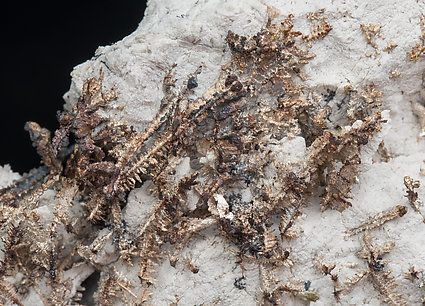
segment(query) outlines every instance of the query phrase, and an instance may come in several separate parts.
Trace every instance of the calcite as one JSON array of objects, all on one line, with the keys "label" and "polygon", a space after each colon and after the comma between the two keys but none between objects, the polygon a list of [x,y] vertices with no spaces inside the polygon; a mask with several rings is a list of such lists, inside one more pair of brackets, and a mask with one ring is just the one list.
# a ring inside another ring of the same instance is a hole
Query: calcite
[{"label": "calcite", "polygon": [[[61,128],[52,135],[34,123],[26,125],[45,165],[20,179],[7,166],[0,168],[1,198],[1,301],[6,304],[42,305],[93,301],[98,304],[211,305],[303,305],[310,301],[321,305],[344,304],[357,305],[399,304],[420,305],[425,295],[421,271],[407,279],[407,272],[425,270],[425,231],[420,200],[425,198],[424,184],[417,188],[417,211],[410,209],[403,178],[408,176],[423,182],[425,163],[425,139],[423,135],[423,78],[425,58],[422,53],[424,3],[412,0],[359,3],[355,1],[243,1],[179,1],[151,0],[138,30],[114,45],[99,48],[93,58],[74,68],[70,90],[64,96],[66,103],[60,119]],[[379,217],[398,207],[408,207],[407,213],[393,215],[384,221]],[[93,296],[83,291],[81,285],[97,289]],[[361,228],[352,235],[346,235],[352,228]]]}]

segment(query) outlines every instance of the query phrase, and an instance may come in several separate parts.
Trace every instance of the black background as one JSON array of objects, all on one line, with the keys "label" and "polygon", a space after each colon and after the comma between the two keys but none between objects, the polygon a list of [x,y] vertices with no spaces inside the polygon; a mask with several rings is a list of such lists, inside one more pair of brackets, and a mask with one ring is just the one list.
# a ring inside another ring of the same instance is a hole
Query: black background
[{"label": "black background", "polygon": [[91,58],[98,46],[109,45],[120,40],[134,31],[144,16],[145,0],[119,1],[114,0],[90,1],[71,1],[12,1],[3,8],[3,32],[1,43],[4,53],[1,68],[2,75],[0,103],[1,107],[0,128],[0,165],[10,164],[13,170],[22,173],[40,165],[40,160],[30,141],[28,134],[24,129],[25,122],[34,121],[53,132],[57,127],[56,112],[62,109],[64,103],[62,96],[69,89],[71,81],[70,73],[73,67]]}]

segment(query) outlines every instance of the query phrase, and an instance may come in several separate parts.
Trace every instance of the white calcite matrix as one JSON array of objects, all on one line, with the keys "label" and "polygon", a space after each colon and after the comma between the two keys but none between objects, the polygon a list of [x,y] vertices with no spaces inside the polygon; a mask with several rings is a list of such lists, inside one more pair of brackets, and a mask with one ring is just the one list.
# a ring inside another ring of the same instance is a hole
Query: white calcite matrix
[{"label": "white calcite matrix", "polygon": [[[388,301],[367,276],[341,294],[335,295],[335,282],[321,271],[321,265],[336,265],[331,274],[337,274],[341,289],[350,278],[368,269],[367,263],[357,255],[362,248],[363,234],[348,236],[346,231],[361,224],[370,217],[402,205],[408,208],[407,214],[369,231],[373,241],[378,245],[393,241],[394,249],[383,257],[388,261],[385,267],[395,279],[398,292],[402,294],[408,305],[422,305],[425,294],[424,278],[412,280],[405,275],[413,265],[417,271],[425,270],[425,224],[422,216],[409,205],[403,180],[406,175],[423,182],[417,190],[419,199],[425,200],[425,140],[420,122],[425,101],[420,92],[424,90],[425,56],[412,60],[408,54],[416,44],[421,44],[421,15],[425,14],[425,2],[414,0],[397,1],[311,0],[276,1],[244,0],[150,0],[143,19],[135,32],[112,45],[98,48],[93,58],[73,68],[71,89],[64,96],[66,110],[78,101],[84,81],[99,74],[99,68],[104,72],[104,88],[115,87],[118,93],[114,107],[101,110],[103,116],[132,125],[138,131],[145,129],[158,111],[164,94],[162,87],[164,76],[172,66],[177,89],[198,67],[203,66],[192,96],[200,96],[218,80],[223,66],[230,62],[232,56],[225,41],[229,30],[240,35],[254,35],[267,24],[267,7],[277,10],[278,19],[293,14],[294,28],[304,33],[310,32],[309,13],[322,12],[332,29],[324,39],[315,41],[310,50],[315,55],[304,68],[304,86],[319,93],[334,92],[334,101],[343,101],[346,86],[362,88],[372,83],[383,92],[382,114],[386,121],[381,130],[362,150],[360,172],[351,190],[351,206],[341,212],[329,209],[322,211],[318,195],[307,197],[301,216],[295,221],[296,238],[286,240],[283,247],[290,252],[290,266],[276,271],[274,287],[283,283],[310,284],[308,290],[317,292],[318,300],[289,292],[284,292],[279,302],[284,305],[385,305]],[[243,272],[237,256],[237,247],[222,235],[218,225],[213,225],[198,233],[181,246],[174,268],[165,257],[157,268],[149,305],[255,305],[264,303],[261,265],[253,258],[245,259]],[[130,230],[135,230],[147,222],[151,209],[158,201],[151,193],[151,186],[146,183],[130,192],[122,215]],[[296,168],[306,157],[304,137],[285,137],[269,143],[273,157]],[[113,267],[135,285],[138,281],[138,265],[133,267],[119,260],[113,246],[106,245],[94,259],[99,266]],[[95,270],[88,264],[66,272],[69,278],[74,279],[70,294],[74,294],[83,281]],[[230,220],[234,217],[224,196],[216,192],[214,198],[217,203],[216,210],[210,207],[211,213]],[[41,218],[47,222],[53,212],[48,206],[54,195],[48,192],[43,195],[46,206],[37,209]],[[5,186],[18,176],[6,165],[0,169],[0,185]],[[177,179],[193,172],[190,159],[185,157],[175,171]],[[371,25],[381,25],[371,44],[360,27]],[[23,301],[25,305],[43,305],[35,290],[30,290]],[[198,198],[190,191],[187,197],[189,207],[195,207]],[[382,141],[390,157],[386,160],[377,151]],[[214,155],[207,154],[199,161],[203,164],[214,163]],[[240,189],[245,202],[253,199],[249,189]],[[166,243],[163,248],[172,254],[174,247]],[[273,167],[268,167],[269,177],[275,173]],[[103,237],[108,233],[105,228],[98,236]],[[398,45],[392,49],[387,48],[391,43]]]}]

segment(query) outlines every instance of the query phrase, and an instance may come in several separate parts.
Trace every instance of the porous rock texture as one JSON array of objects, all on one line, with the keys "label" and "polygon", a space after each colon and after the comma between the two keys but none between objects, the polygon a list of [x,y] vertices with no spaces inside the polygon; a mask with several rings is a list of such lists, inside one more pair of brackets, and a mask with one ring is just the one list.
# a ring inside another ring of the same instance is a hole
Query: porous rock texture
[{"label": "porous rock texture", "polygon": [[[292,234],[280,232],[278,247],[279,259],[271,263],[265,251],[256,253],[252,245],[241,257],[241,244],[223,235],[224,220],[235,220],[235,206],[255,201],[257,195],[246,185],[233,185],[226,191],[219,189],[208,199],[209,211],[219,222],[204,218],[199,231],[183,242],[175,244],[167,242],[160,245],[162,255],[150,274],[157,281],[148,284],[150,296],[145,303],[155,305],[249,305],[264,304],[305,305],[313,302],[317,305],[372,305],[395,304],[421,305],[425,294],[424,274],[419,271],[425,269],[425,209],[420,206],[420,199],[425,199],[425,139],[421,133],[425,99],[420,93],[424,88],[425,56],[411,60],[410,51],[418,44],[423,44],[424,30],[421,17],[425,12],[425,3],[421,1],[323,1],[191,0],[179,1],[151,0],[148,4],[144,18],[135,32],[113,45],[98,48],[94,57],[73,69],[71,89],[64,96],[66,109],[70,111],[81,95],[84,82],[103,71],[103,88],[116,88],[117,97],[111,106],[99,110],[100,115],[121,123],[126,122],[140,132],[147,128],[159,110],[165,94],[163,88],[164,78],[172,67],[173,90],[188,87],[188,77],[202,67],[196,79],[196,85],[187,96],[189,100],[203,95],[219,80],[224,68],[233,58],[228,31],[243,36],[255,35],[267,26],[269,19],[278,25],[292,13],[294,30],[314,36],[314,24],[323,20],[333,28],[322,36],[303,42],[310,53],[314,53],[295,80],[320,100],[321,105],[328,103],[334,111],[327,118],[334,128],[340,124],[342,130],[353,130],[366,121],[365,117],[346,120],[338,111],[346,102],[352,87],[359,92],[371,84],[382,93],[381,102],[382,126],[360,149],[361,165],[352,180],[350,205],[328,209],[322,204],[325,185],[303,196],[303,203],[286,209],[297,215],[293,220]],[[111,235],[112,229],[106,227],[97,233],[97,239],[109,239],[90,261],[64,271],[63,279],[73,279],[66,297],[70,301],[84,280],[96,270],[101,272],[100,280],[113,273],[122,277],[117,297],[109,296],[112,305],[135,304],[141,301],[146,285],[140,285],[138,264],[121,260]],[[269,136],[269,142],[262,143],[271,156],[301,177],[310,153],[305,134],[295,131],[281,137]],[[152,190],[153,184],[148,180],[128,194],[121,216],[129,232],[136,233],[148,223],[154,208],[160,201]],[[180,159],[173,175],[176,181],[214,162],[218,158],[207,149],[196,161],[191,154]],[[56,191],[48,190],[42,197],[37,211],[41,220],[47,224],[52,218]],[[385,213],[395,209],[398,205],[407,206],[407,214],[393,215],[384,225],[366,227],[351,236],[350,229],[360,226],[375,216],[375,225]],[[25,305],[40,305],[47,302],[39,297],[45,284],[32,284],[20,300]],[[421,181],[422,185],[414,190],[420,198],[411,204],[406,196],[405,175]],[[274,165],[264,165],[264,186],[272,186],[271,180],[280,173]],[[4,187],[18,176],[6,166],[0,169],[0,184]],[[186,195],[188,209],[195,211],[200,196],[192,189]],[[269,215],[270,228],[277,236],[279,232],[280,212]],[[391,252],[374,251],[375,245],[394,243]],[[373,258],[362,258],[359,251],[366,248]],[[271,99],[261,89],[257,101]],[[16,286],[21,280],[15,275],[7,281]],[[381,276],[391,270],[393,279]],[[307,183],[315,178],[312,174],[305,176]],[[413,266],[418,273],[414,277],[409,271]],[[372,237],[373,247],[368,244],[368,236]],[[389,49],[390,41],[398,46]],[[236,200],[229,196],[229,191],[236,196]]]}]

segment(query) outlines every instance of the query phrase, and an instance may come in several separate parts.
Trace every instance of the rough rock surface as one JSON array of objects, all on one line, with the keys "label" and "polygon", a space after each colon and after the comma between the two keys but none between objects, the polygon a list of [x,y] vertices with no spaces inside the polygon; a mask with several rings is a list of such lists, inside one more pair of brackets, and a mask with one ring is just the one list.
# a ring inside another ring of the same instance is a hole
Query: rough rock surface
[{"label": "rough rock surface", "polygon": [[[333,28],[325,39],[314,44],[312,50],[317,56],[305,67],[306,85],[326,93],[327,89],[336,91],[335,99],[342,100],[344,85],[361,86],[372,82],[383,91],[384,107],[390,110],[391,126],[384,136],[379,137],[393,157],[388,163],[378,162],[372,163],[371,152],[365,152],[371,160],[362,166],[362,173],[352,191],[353,206],[342,213],[331,211],[321,212],[316,199],[310,199],[311,203],[303,213],[302,232],[289,246],[293,251],[295,267],[282,278],[310,280],[321,296],[318,305],[334,304],[332,281],[314,268],[315,260],[337,265],[337,273],[341,279],[355,275],[356,271],[352,266],[365,264],[355,255],[360,249],[358,236],[344,240],[346,228],[352,226],[383,210],[405,203],[403,177],[407,175],[424,181],[425,157],[425,140],[417,137],[420,128],[410,103],[420,99],[419,92],[423,85],[422,77],[425,67],[424,59],[417,62],[409,61],[407,53],[419,40],[421,33],[419,22],[420,14],[425,12],[425,4],[420,1],[393,1],[379,2],[335,1],[328,3],[321,1],[243,1],[194,1],[150,1],[143,21],[135,32],[114,45],[99,48],[94,58],[76,67],[72,74],[73,80],[70,91],[64,96],[68,105],[74,103],[84,80],[95,75],[100,67],[104,67],[106,86],[116,84],[120,92],[117,104],[123,106],[123,110],[109,113],[116,118],[127,121],[141,129],[153,118],[163,95],[161,87],[163,77],[169,67],[176,63],[176,78],[181,85],[187,74],[202,65],[195,94],[201,94],[215,82],[219,75],[221,67],[229,61],[229,53],[224,40],[229,30],[244,35],[255,34],[267,23],[266,4],[277,8],[281,15],[295,14],[295,28],[307,33],[310,26],[303,17],[322,8]],[[210,231],[201,239],[193,241],[184,251],[182,257],[189,256],[200,269],[199,274],[193,274],[182,265],[174,270],[166,260],[159,269],[158,284],[154,290],[153,301],[158,304],[168,304],[179,300],[180,305],[199,304],[254,304],[259,287],[258,268],[254,265],[247,269],[246,289],[238,290],[233,283],[242,274],[230,250],[234,248],[216,233]],[[390,266],[409,300],[409,304],[418,304],[424,290],[414,286],[402,276],[413,264],[417,269],[425,268],[425,236],[425,226],[420,215],[411,210],[406,217],[383,227],[375,233],[380,239],[396,241],[396,248],[389,254]],[[365,281],[346,297],[341,296],[341,303],[353,305],[377,305],[381,303],[371,284]],[[376,40],[377,50],[368,43],[360,28],[361,24],[378,24],[382,26]],[[143,190],[136,190],[130,200],[149,205],[151,201],[136,200],[145,197]],[[392,40],[398,45],[391,53],[383,51]],[[391,78],[390,73],[396,69],[402,74],[399,78]],[[425,190],[422,186],[418,191],[425,199]],[[138,214],[139,208],[135,208],[132,215]]]},{"label": "rough rock surface", "polygon": [[[413,265],[417,271],[425,270],[425,225],[423,217],[409,205],[403,180],[406,175],[421,180],[422,186],[416,189],[420,199],[425,199],[425,138],[420,136],[419,111],[414,111],[412,103],[425,104],[419,93],[424,89],[425,56],[411,62],[408,54],[424,34],[420,24],[421,14],[425,14],[425,2],[415,0],[362,2],[354,1],[242,1],[204,0],[173,1],[149,1],[144,18],[135,32],[112,46],[100,47],[92,59],[76,67],[72,73],[72,86],[64,97],[68,111],[76,103],[86,80],[99,75],[99,68],[104,71],[104,88],[116,87],[118,94],[111,107],[102,110],[102,115],[134,126],[136,130],[143,131],[158,111],[164,94],[162,86],[165,75],[174,64],[175,88],[183,87],[188,76],[202,66],[195,88],[188,98],[200,96],[218,80],[223,66],[231,62],[231,54],[225,40],[229,30],[240,35],[253,35],[267,24],[267,7],[273,7],[278,11],[277,18],[282,20],[290,14],[294,14],[294,29],[308,34],[312,25],[307,14],[322,10],[332,28],[324,39],[315,41],[310,50],[315,56],[303,69],[303,86],[324,97],[331,95],[330,101],[343,103],[347,86],[362,88],[372,83],[383,92],[383,116],[387,121],[380,132],[362,149],[360,171],[351,190],[351,206],[341,212],[334,210],[321,210],[319,194],[309,196],[294,226],[298,238],[284,240],[284,249],[289,250],[288,267],[279,270],[266,281],[261,266],[254,258],[245,258],[243,271],[236,255],[237,247],[222,235],[219,227],[214,225],[200,232],[182,246],[177,255],[179,259],[173,268],[168,258],[164,258],[156,269],[156,282],[152,287],[151,304],[159,305],[254,305],[263,303],[264,285],[275,287],[283,283],[307,285],[304,294],[284,293],[278,302],[287,305],[304,305],[316,299],[305,294],[316,291],[319,298],[315,305],[382,305],[385,298],[366,277],[337,296],[334,290],[345,287],[344,283],[368,268],[367,263],[357,255],[362,248],[363,234],[348,236],[347,231],[371,217],[400,205],[408,206],[407,214],[369,231],[379,246],[386,242],[394,242],[395,246],[385,257],[389,262],[384,265],[392,274],[408,305],[420,305],[425,293],[424,274],[411,281],[405,275]],[[151,209],[159,201],[151,194],[149,181],[130,192],[122,215],[130,231],[134,231],[148,221]],[[305,159],[306,144],[303,137],[285,137],[268,145],[276,158],[294,167]],[[133,284],[138,282],[137,269],[119,261],[111,241],[109,248],[105,246],[95,259],[97,265],[113,267]],[[73,268],[67,277],[76,279],[71,289],[74,293],[82,282],[94,269],[90,265]],[[194,171],[190,158],[186,156],[176,169],[176,180]],[[215,195],[219,217],[232,219],[225,200]],[[0,169],[0,185],[4,186],[17,176],[6,166]],[[360,25],[381,25],[375,36],[368,40]],[[25,297],[24,305],[42,304],[34,290]],[[253,199],[248,188],[238,190],[246,203]],[[197,196],[188,191],[188,206],[196,207]],[[52,213],[47,204],[38,213],[47,220]],[[215,158],[206,154],[199,162],[206,164]],[[174,246],[167,244],[162,247],[173,255]],[[333,266],[333,270],[325,276],[323,266]],[[385,50],[391,41],[398,45],[392,50]],[[46,202],[52,201],[53,195],[45,193]],[[105,237],[108,231],[104,229],[97,237]],[[378,147],[383,140],[385,148],[379,151]],[[338,122],[338,112],[330,119]],[[338,275],[338,281],[332,280],[331,275]],[[276,173],[271,166],[265,171]],[[141,290],[135,285],[134,293]],[[274,216],[277,225],[279,216]]]}]

